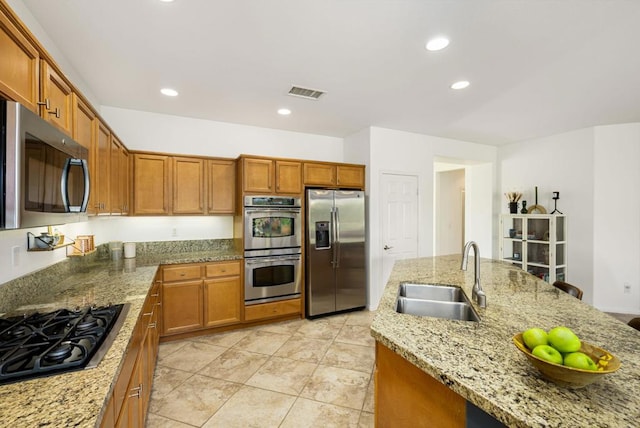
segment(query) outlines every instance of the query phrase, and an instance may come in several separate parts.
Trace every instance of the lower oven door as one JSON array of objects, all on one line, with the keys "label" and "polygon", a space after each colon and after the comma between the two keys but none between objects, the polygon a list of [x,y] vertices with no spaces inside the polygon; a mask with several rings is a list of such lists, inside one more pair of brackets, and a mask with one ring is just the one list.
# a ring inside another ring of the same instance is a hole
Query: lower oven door
[{"label": "lower oven door", "polygon": [[300,297],[302,276],[301,275],[301,254],[294,255],[272,256],[245,258],[245,304],[249,305],[293,298]]}]

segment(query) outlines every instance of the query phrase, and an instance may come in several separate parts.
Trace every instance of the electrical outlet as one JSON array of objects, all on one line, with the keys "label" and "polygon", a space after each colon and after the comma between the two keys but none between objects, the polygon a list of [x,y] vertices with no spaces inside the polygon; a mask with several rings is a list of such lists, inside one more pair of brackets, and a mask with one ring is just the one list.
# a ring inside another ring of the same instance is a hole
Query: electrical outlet
[{"label": "electrical outlet", "polygon": [[172,237],[176,237],[178,236],[177,232],[177,228],[174,227],[172,230]]},{"label": "electrical outlet", "polygon": [[20,263],[20,246],[13,246],[11,249],[11,266],[13,267],[17,267]]},{"label": "electrical outlet", "polygon": [[631,284],[627,282],[625,282],[624,285],[624,293],[626,294],[630,294],[631,292]]}]

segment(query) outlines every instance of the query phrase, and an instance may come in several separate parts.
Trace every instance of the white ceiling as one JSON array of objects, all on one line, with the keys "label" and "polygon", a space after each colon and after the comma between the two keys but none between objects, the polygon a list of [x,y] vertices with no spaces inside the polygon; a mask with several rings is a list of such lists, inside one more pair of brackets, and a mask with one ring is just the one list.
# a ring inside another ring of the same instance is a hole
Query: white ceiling
[{"label": "white ceiling", "polygon": [[[332,136],[345,137],[370,125],[495,145],[591,126],[640,121],[640,0],[176,0],[172,4],[151,0],[24,0],[25,4],[103,105]],[[328,92],[319,101],[310,101],[285,95],[292,84]],[[443,33],[452,40],[448,49],[434,53],[424,50],[426,40]],[[454,91],[448,85],[461,78],[471,81],[469,89]],[[160,87],[174,87],[181,95],[170,99],[159,94]],[[288,107],[294,112],[286,118],[275,113],[279,107]]]}]

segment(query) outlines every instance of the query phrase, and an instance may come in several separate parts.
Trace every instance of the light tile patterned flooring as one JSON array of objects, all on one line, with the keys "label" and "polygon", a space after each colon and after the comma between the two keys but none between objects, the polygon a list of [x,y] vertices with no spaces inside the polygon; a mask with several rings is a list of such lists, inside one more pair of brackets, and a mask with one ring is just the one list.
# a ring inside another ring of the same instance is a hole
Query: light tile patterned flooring
[{"label": "light tile patterned flooring", "polygon": [[373,389],[374,341],[368,330],[374,312],[360,311],[312,320],[298,320],[282,322],[253,328],[165,343],[160,346],[147,423],[148,428],[222,427],[226,428],[241,427],[323,427],[373,427]]}]

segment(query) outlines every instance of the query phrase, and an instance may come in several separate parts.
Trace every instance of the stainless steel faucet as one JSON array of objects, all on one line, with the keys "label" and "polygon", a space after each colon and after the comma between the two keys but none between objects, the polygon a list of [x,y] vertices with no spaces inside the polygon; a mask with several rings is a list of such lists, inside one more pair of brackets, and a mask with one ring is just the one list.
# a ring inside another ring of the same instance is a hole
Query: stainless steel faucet
[{"label": "stainless steel faucet", "polygon": [[481,286],[480,281],[480,260],[479,247],[475,241],[470,241],[465,244],[463,251],[461,266],[461,270],[467,271],[468,257],[471,246],[474,250],[474,271],[475,280],[472,291],[472,297],[478,304],[482,308],[486,308],[486,295]]}]

